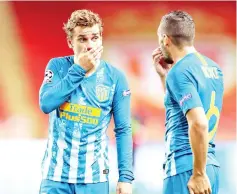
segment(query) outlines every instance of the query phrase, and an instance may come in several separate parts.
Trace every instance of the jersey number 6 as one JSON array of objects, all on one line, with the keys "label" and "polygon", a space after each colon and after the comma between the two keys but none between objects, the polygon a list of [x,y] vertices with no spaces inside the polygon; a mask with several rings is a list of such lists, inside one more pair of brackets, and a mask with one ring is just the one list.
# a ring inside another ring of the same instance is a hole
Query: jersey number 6
[{"label": "jersey number 6", "polygon": [[214,90],[213,92],[212,90],[211,97],[210,107],[206,114],[206,116],[209,122],[212,116],[214,116],[216,117],[216,122],[215,120],[214,126],[209,132],[209,142],[211,141],[216,133],[219,121],[220,115],[219,109],[215,106],[215,98],[216,94]]}]

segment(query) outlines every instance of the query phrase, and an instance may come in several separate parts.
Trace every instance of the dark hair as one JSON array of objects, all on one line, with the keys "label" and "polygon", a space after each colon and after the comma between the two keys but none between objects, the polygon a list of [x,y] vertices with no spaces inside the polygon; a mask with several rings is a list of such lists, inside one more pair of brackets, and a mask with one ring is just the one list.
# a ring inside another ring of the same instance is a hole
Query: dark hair
[{"label": "dark hair", "polygon": [[163,16],[161,20],[161,29],[163,34],[165,34],[170,37],[173,43],[174,44],[179,47],[181,47],[185,45],[192,45],[195,35],[195,25],[193,20],[191,16],[187,13],[183,11],[177,10],[175,11],[173,11]]}]

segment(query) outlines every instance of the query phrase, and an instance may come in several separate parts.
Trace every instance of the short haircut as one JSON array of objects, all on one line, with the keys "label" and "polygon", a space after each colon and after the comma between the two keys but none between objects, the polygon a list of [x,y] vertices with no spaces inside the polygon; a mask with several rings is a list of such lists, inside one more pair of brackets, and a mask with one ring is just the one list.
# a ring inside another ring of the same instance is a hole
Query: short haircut
[{"label": "short haircut", "polygon": [[181,47],[185,45],[190,45],[190,47],[193,43],[195,35],[195,25],[192,17],[187,13],[183,11],[177,10],[175,11],[173,11],[167,14],[162,17],[160,25],[161,25],[161,31],[164,35],[165,34],[170,37],[174,45],[178,46],[176,47]]},{"label": "short haircut", "polygon": [[100,29],[100,33],[102,33],[103,29],[103,26],[102,21],[98,14],[95,13],[89,10],[88,10],[82,9],[84,10],[77,10],[73,12],[67,22],[67,23],[64,24],[63,29],[65,32],[67,36],[67,39],[71,39],[72,37],[74,28],[78,26],[83,27],[91,27],[97,24],[98,24]]}]

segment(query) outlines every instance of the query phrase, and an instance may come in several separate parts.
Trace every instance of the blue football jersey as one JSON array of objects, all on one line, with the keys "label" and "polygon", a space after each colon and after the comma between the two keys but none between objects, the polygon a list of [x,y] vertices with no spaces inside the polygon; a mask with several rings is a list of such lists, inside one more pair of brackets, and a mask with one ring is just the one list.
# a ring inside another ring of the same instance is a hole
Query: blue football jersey
[{"label": "blue football jersey", "polygon": [[224,91],[223,76],[222,72],[215,62],[197,52],[187,55],[175,64],[167,74],[166,83],[165,107],[166,111],[166,130],[165,134],[166,150],[164,169],[164,178],[178,174],[193,169],[193,157],[189,141],[188,128],[188,123],[186,117],[187,110],[197,107],[201,107],[205,110],[206,116],[209,122],[209,146],[207,164],[211,164],[219,166],[215,156],[215,146],[214,141],[222,108],[223,94]]},{"label": "blue football jersey", "polygon": [[85,70],[74,62],[73,56],[68,56],[51,59],[46,67],[44,80],[40,89],[39,97],[40,107],[43,112],[49,115],[49,131],[47,147],[42,163],[42,178],[50,180],[71,183],[95,183],[108,181],[109,166],[108,155],[108,140],[106,132],[112,116],[114,117],[118,157],[119,180],[125,182],[130,182],[133,180],[132,163],[132,142],[130,112],[130,92],[128,84],[123,73],[114,67],[102,60],[94,73],[89,76],[85,76]]}]

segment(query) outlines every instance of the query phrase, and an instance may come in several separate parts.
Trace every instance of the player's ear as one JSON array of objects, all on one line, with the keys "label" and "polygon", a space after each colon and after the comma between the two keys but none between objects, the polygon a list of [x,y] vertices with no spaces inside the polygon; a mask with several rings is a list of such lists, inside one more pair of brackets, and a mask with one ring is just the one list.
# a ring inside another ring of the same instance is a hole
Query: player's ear
[{"label": "player's ear", "polygon": [[171,41],[170,37],[165,34],[163,36],[163,42],[165,46],[169,46],[171,42]]},{"label": "player's ear", "polygon": [[100,36],[101,42],[103,40],[102,31],[100,31]]},{"label": "player's ear", "polygon": [[71,48],[72,50],[73,46],[72,41],[69,39],[67,39],[67,41],[69,48]]}]

